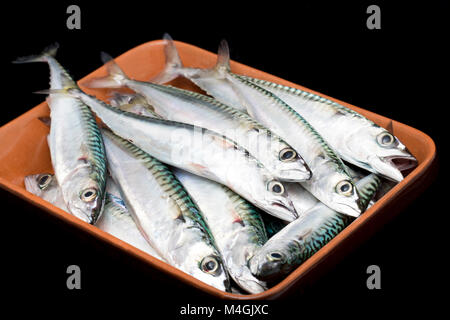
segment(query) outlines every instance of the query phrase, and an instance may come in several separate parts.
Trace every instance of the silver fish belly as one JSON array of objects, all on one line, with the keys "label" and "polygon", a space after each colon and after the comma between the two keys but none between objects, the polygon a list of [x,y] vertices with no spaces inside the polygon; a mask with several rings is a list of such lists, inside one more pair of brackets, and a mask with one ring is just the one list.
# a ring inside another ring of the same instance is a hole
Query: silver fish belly
[{"label": "silver fish belly", "polygon": [[342,105],[316,94],[267,81],[240,75],[240,78],[253,83],[273,93],[288,104],[305,118],[326,140],[343,159],[355,165],[393,180],[401,181],[403,176],[400,170],[406,170],[416,165],[417,161],[408,151],[398,138],[362,115]]},{"label": "silver fish belly", "polygon": [[229,280],[213,238],[205,221],[200,211],[184,188],[169,169],[169,168],[134,145],[108,130],[103,131],[108,160],[108,167],[113,178],[119,187],[124,201],[128,209],[147,240],[169,264],[206,283],[224,291],[229,289]]},{"label": "silver fish belly", "polygon": [[[219,52],[216,66],[212,69],[204,70],[191,68],[184,72],[180,61],[174,58],[175,54],[166,55],[166,60],[170,59],[166,67],[156,80],[161,82],[169,80],[178,75],[182,75],[197,83],[201,78],[204,83],[214,78],[226,81],[238,98],[241,104],[253,118],[280,136],[300,154],[312,172],[312,178],[301,184],[318,199],[332,208],[347,215],[357,216],[361,213],[357,191],[340,158],[320,135],[304,118],[278,97],[249,81],[243,79],[230,71],[228,45],[223,41],[219,48]],[[230,103],[236,99],[232,98],[229,102],[225,100],[225,104]],[[166,47],[170,48],[170,38]],[[219,97],[222,101],[227,96]]]},{"label": "silver fish belly", "polygon": [[198,93],[173,87],[129,79],[111,57],[103,56],[110,75],[103,78],[94,79],[88,82],[91,87],[116,86],[125,86],[137,92],[146,98],[154,109],[162,118],[174,121],[186,123],[205,128],[226,136],[247,150],[257,159],[277,178],[285,181],[298,182],[307,180],[311,177],[311,173],[305,162],[292,147],[281,138],[264,126],[253,119],[247,114],[221,103],[215,99]]},{"label": "silver fish belly", "polygon": [[252,203],[269,213],[291,222],[297,217],[295,210],[282,183],[276,180],[261,163],[233,141],[210,130],[172,121],[142,116],[115,108],[93,97],[79,91],[70,93],[80,97],[117,135],[132,142],[137,146],[159,160],[170,165],[210,179],[225,185]]},{"label": "silver fish belly", "polygon": [[[51,121],[50,132],[48,139],[52,164],[67,207],[72,214],[93,225],[101,214],[103,206],[106,181],[106,162],[102,138],[93,114],[89,108],[77,98],[72,96],[56,94],[50,94],[47,99],[50,110]],[[65,69],[60,65],[54,57],[58,46],[48,47],[41,55],[20,58],[14,62],[18,63],[39,62],[49,63],[50,71],[50,89],[55,90],[66,88],[77,88],[76,84]]]},{"label": "silver fish belly", "polygon": [[242,93],[249,113],[254,117],[280,135],[300,153],[312,171],[313,175],[311,179],[301,183],[303,187],[328,206],[339,212],[353,216],[358,216],[361,212],[359,205],[359,197],[355,187],[341,160],[327,143],[309,123],[280,99],[269,92],[249,82],[243,81],[230,72],[227,72],[230,80]]},{"label": "silver fish belly", "polygon": [[[163,260],[151,246],[147,242],[138,229],[131,216],[127,210],[121,198],[115,183],[109,178],[107,181],[104,211],[102,215],[97,221],[95,226],[102,230],[161,260]],[[46,173],[26,176],[24,180],[26,190],[58,207],[67,212],[70,213],[64,201],[61,189],[57,183],[55,176],[52,174]]]},{"label": "silver fish belly", "polygon": [[[289,224],[270,239],[250,260],[249,265],[252,272],[257,278],[268,281],[276,279],[291,272],[295,268],[305,261],[327,243],[352,222],[354,218],[341,214],[318,202],[301,218]],[[367,206],[375,194],[380,184],[380,180],[375,174],[371,174],[357,182],[357,185],[360,190],[363,207]]]},{"label": "silver fish belly", "polygon": [[210,228],[229,274],[241,288],[251,293],[259,293],[263,291],[267,288],[265,283],[255,278],[251,273],[247,265],[248,261],[261,246],[267,241],[267,237],[261,217],[256,208],[228,188],[210,180],[200,177],[179,169],[173,169],[175,175],[180,181],[198,205]]}]

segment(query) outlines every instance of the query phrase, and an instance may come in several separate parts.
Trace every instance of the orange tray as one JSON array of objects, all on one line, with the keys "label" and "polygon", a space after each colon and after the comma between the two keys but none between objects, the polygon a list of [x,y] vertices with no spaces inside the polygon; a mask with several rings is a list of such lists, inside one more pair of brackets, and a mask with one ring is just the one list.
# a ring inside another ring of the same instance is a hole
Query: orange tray
[{"label": "orange tray", "polygon": [[[419,164],[403,181],[398,184],[373,206],[299,267],[278,284],[263,293],[250,295],[240,295],[223,292],[194,278],[87,223],[80,220],[25,190],[24,177],[31,174],[46,172],[53,172],[46,137],[49,129],[37,118],[50,115],[46,101],[40,104],[0,128],[0,186],[5,189],[46,211],[51,215],[78,229],[82,233],[90,234],[99,241],[107,242],[119,250],[123,250],[148,264],[149,271],[158,269],[175,278],[217,297],[232,299],[274,299],[305,286],[332,267],[350,251],[369,237],[431,183],[431,176],[436,150],[433,140],[424,133],[406,125],[341,101],[322,95],[362,114],[379,125],[387,128],[397,136],[417,159]],[[160,72],[163,68],[165,61],[163,50],[164,41],[158,40],[143,44],[121,55],[116,60],[129,76],[135,79],[147,81]],[[214,66],[216,59],[215,54],[182,42],[175,42],[184,65],[190,67],[208,68]],[[312,92],[313,91],[242,64],[232,61],[230,66],[234,72],[272,81]],[[199,89],[185,79],[175,79],[171,84],[198,92]],[[84,78],[80,82],[95,77],[106,75],[105,67],[101,67]],[[87,93],[94,94],[101,99],[106,99],[107,90],[86,90]]]}]

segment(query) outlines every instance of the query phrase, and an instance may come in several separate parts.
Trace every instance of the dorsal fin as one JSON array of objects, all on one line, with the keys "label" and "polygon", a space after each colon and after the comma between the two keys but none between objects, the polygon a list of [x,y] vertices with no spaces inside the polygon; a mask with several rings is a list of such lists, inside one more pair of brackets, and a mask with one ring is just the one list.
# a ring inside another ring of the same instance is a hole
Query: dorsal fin
[{"label": "dorsal fin", "polygon": [[228,42],[224,39],[220,42],[218,51],[217,62],[215,68],[219,70],[223,69],[226,70],[230,70],[230,56]]}]

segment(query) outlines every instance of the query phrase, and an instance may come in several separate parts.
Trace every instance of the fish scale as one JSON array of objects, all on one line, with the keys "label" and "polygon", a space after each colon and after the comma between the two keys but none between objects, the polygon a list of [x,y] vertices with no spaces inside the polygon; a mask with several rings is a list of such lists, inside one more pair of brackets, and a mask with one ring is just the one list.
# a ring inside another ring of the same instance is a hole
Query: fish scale
[{"label": "fish scale", "polygon": [[[272,237],[258,252],[254,257],[252,257],[249,263],[252,274],[261,279],[266,280],[276,278],[288,273],[305,261],[347,227],[355,218],[336,212],[319,202],[301,217],[297,220],[289,224]],[[362,197],[363,206],[367,206],[370,201],[375,195],[381,184],[381,180],[374,174],[370,174],[360,180],[356,183]],[[278,259],[273,259],[272,254],[277,254]]]},{"label": "fish scale", "polygon": [[[47,140],[49,145],[51,159],[56,178],[60,185],[64,201],[72,214],[85,221],[94,224],[100,216],[103,210],[106,181],[106,160],[102,138],[93,114],[87,106],[79,99],[75,97],[50,93],[47,99],[51,120],[50,132]],[[58,48],[57,43],[45,49],[41,54],[17,59],[14,63],[46,62],[50,69],[50,90],[61,91],[77,88],[76,84],[69,74],[54,57]]]},{"label": "fish scale", "polygon": [[207,223],[197,205],[186,190],[168,167],[132,143],[118,136],[108,129],[104,129],[103,132],[108,159],[108,165],[112,176],[119,188],[123,199],[138,226],[149,243],[157,250],[158,254],[170,264],[206,283],[222,290],[229,290],[229,280],[213,236]]},{"label": "fish scale", "polygon": [[317,131],[311,126],[309,122],[304,119],[301,115],[279,98],[269,91],[256,85],[250,81],[245,80],[244,78],[240,76],[230,72],[227,73],[235,78],[245,82],[245,84],[251,87],[272,100],[276,104],[280,107],[280,109],[289,114],[293,120],[300,124],[306,134],[310,135],[322,148],[322,150],[328,157],[332,159],[337,169],[341,172],[348,173],[342,161],[338,155],[334,151]]},{"label": "fish scale", "polygon": [[[129,78],[120,68],[111,57],[103,53],[102,57],[106,65],[109,75],[105,77],[92,79],[86,83],[88,87],[127,87],[144,96],[158,114],[165,119],[187,123],[211,130],[228,137],[246,149],[266,167],[273,175],[281,180],[296,182],[304,181],[310,179],[311,173],[305,162],[295,150],[280,137],[242,111],[237,110],[214,99],[201,94],[171,86],[133,80]],[[289,157],[283,158],[286,153]]]},{"label": "fish scale", "polygon": [[[162,72],[152,80],[161,83],[165,83],[179,76],[183,76],[189,79],[219,100],[227,105],[246,110],[249,115],[276,134],[292,146],[305,161],[312,174],[308,180],[299,183],[321,201],[337,211],[353,216],[357,216],[361,213],[357,190],[340,158],[332,147],[328,143],[303,116],[296,112],[285,102],[269,91],[239,77],[231,72],[229,50],[226,41],[221,41],[216,66],[210,69],[184,68],[172,39],[166,33],[164,37],[166,44],[164,49],[166,57],[166,65]],[[100,87],[104,87],[112,82],[105,79]],[[110,66],[110,74],[118,74],[117,69],[115,72]],[[239,106],[235,106],[238,101]]]},{"label": "fish scale", "polygon": [[238,213],[239,217],[241,217],[243,222],[246,226],[252,226],[253,233],[252,239],[260,245],[264,244],[267,238],[267,236],[261,216],[254,206],[225,186],[221,185],[221,187],[235,205],[235,209]]},{"label": "fish scale", "polygon": [[[109,105],[102,101],[79,90],[72,90],[66,94],[79,98],[90,107],[103,122],[114,132],[163,162],[215,181],[225,185],[257,206],[269,213],[288,221],[294,220],[297,216],[291,201],[283,186],[258,159],[254,157],[244,148],[225,136],[210,130],[185,123],[141,115],[126,111]],[[279,186],[279,189],[271,187],[268,186]],[[173,137],[178,140],[174,143]]]},{"label": "fish scale", "polygon": [[101,186],[106,186],[106,160],[104,147],[102,137],[93,113],[90,108],[80,101],[79,106],[86,130],[88,134],[87,140],[87,144],[91,152],[92,170],[93,168],[92,178],[100,182]]},{"label": "fish scale", "polygon": [[[104,212],[97,222],[95,226],[100,229],[108,233],[161,260],[163,260],[149,244],[138,229],[130,214],[127,210],[124,201],[118,196],[120,194],[114,182],[109,177],[105,193]],[[67,207],[64,202],[61,189],[58,184],[54,175],[46,173],[41,174],[31,175],[25,177],[24,182],[26,190],[38,196],[65,211],[69,212]],[[47,177],[45,184],[41,185],[40,181],[42,177]]]},{"label": "fish scale", "polygon": [[[308,121],[277,96],[269,91],[232,73],[228,68],[222,73],[241,95],[242,103],[247,109],[249,114],[278,134],[299,151],[312,171],[312,177],[309,181],[300,182],[300,184],[326,205],[342,213],[357,217],[361,212],[358,191],[354,185],[351,177],[342,161],[334,150]],[[344,185],[345,189],[339,189]]]},{"label": "fish scale", "polygon": [[175,175],[193,198],[199,207],[213,234],[217,247],[223,258],[224,263],[230,275],[241,288],[251,293],[260,293],[266,289],[266,284],[253,277],[248,267],[248,259],[267,241],[267,237],[261,216],[257,209],[248,202],[228,188],[215,182],[189,173],[179,169],[172,169]]},{"label": "fish scale", "polygon": [[[277,89],[283,91],[285,91],[303,98],[323,103],[327,106],[323,106],[327,108],[333,112],[340,112],[362,119],[367,122],[373,124],[373,122],[368,119],[364,117],[360,114],[353,110],[324,97],[322,97],[316,94],[296,88],[283,85],[272,82],[243,75],[236,75],[245,80],[269,88]],[[283,98],[280,96],[281,100]]]},{"label": "fish scale", "polygon": [[213,238],[211,233],[199,211],[199,210],[179,181],[172,173],[168,167],[164,164],[152,157],[141,149],[127,141],[111,134],[112,133],[107,133],[109,137],[114,137],[116,140],[120,141],[122,146],[138,159],[142,160],[141,164],[143,164],[147,169],[151,171],[163,190],[163,191],[167,192],[168,197],[174,200],[178,207],[183,217],[187,217],[194,221],[194,226],[200,229],[208,235],[205,239],[213,245],[214,245]]},{"label": "fish scale", "polygon": [[409,169],[417,164],[417,160],[411,155],[407,149],[394,135],[357,112],[341,104],[316,94],[299,89],[247,76],[239,76],[242,80],[249,81],[270,91],[288,104],[312,124],[342,159],[376,174],[382,175],[397,182],[403,179],[401,171]]}]

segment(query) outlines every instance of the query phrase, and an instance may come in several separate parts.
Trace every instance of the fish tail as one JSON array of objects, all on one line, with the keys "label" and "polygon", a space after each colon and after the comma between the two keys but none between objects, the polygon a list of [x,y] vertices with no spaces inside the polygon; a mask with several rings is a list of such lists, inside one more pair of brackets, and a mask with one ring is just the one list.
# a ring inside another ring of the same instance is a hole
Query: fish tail
[{"label": "fish tail", "polygon": [[58,49],[59,47],[59,43],[55,43],[45,48],[40,54],[36,55],[32,55],[28,56],[20,57],[13,61],[12,63],[19,64],[25,63],[40,62],[47,62],[48,57],[55,57]]},{"label": "fish tail", "polygon": [[110,55],[104,52],[101,52],[101,58],[107,70],[108,74],[107,76],[103,77],[94,78],[84,82],[82,85],[91,88],[119,88],[124,86],[125,81],[129,80],[128,76],[127,76],[119,66]]},{"label": "fish tail", "polygon": [[173,40],[169,34],[165,33],[163,37],[165,41],[164,51],[165,55],[165,60],[166,60],[164,69],[155,77],[150,80],[150,82],[160,84],[166,83],[178,77],[179,75],[179,69],[183,68],[183,65]]},{"label": "fish tail", "polygon": [[216,70],[226,70],[226,71],[230,70],[230,58],[229,47],[227,42],[224,38],[220,43],[219,46],[217,60],[215,67]]}]

